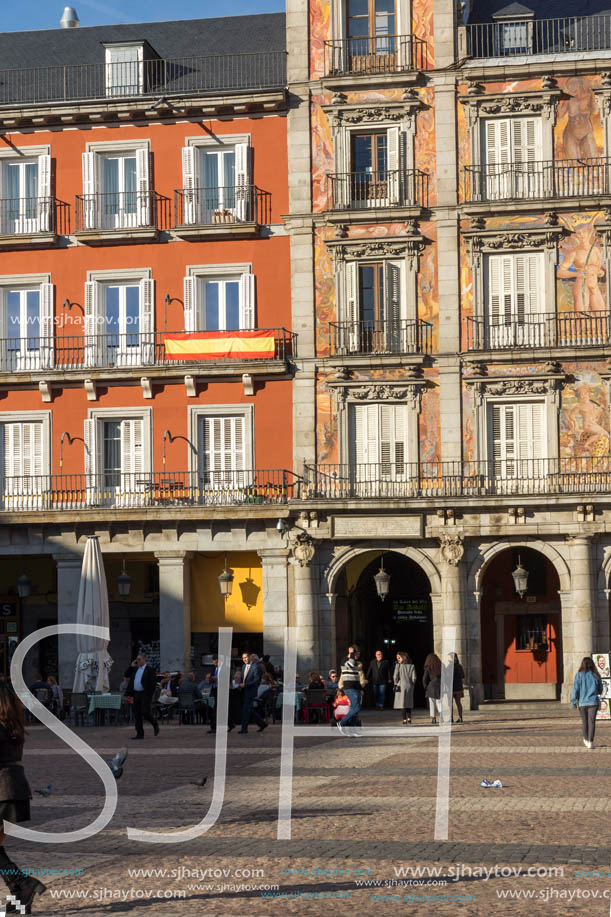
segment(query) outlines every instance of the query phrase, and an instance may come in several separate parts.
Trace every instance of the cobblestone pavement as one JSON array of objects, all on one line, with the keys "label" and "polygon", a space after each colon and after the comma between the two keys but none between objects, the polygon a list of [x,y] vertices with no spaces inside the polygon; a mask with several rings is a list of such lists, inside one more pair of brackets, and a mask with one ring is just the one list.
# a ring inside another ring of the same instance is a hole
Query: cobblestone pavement
[{"label": "cobblestone pavement", "polygon": [[[37,901],[33,912],[46,915],[157,917],[191,917],[254,913],[263,915],[389,913],[559,915],[572,914],[607,915],[611,914],[611,793],[611,723],[599,723],[596,749],[583,748],[577,716],[566,710],[565,716],[473,715],[452,731],[448,839],[435,840],[438,741],[397,725],[397,738],[341,738],[329,729],[329,736],[295,740],[292,839],[276,840],[279,781],[281,724],[272,725],[263,733],[229,734],[225,802],[217,823],[205,835],[182,844],[145,844],[128,840],[126,826],[164,832],[197,824],[209,810],[213,788],[214,740],[203,726],[165,726],[156,740],[148,730],[145,742],[131,742],[131,727],[88,728],[76,730],[104,758],[128,744],[129,758],[119,785],[119,801],[113,821],[99,835],[77,844],[40,845],[9,839],[6,848],[17,862],[32,869],[83,870],[82,874],[50,876],[47,893]],[[52,795],[33,799],[32,829],[63,832],[84,826],[99,814],[103,801],[102,784],[93,770],[45,728],[32,726],[26,748],[26,768],[34,789],[52,783]],[[396,725],[396,717],[390,712],[364,714],[364,725]],[[482,777],[501,779],[503,789],[481,789]],[[160,869],[158,875],[129,874],[142,869]],[[204,789],[193,784],[204,773],[209,777]],[[282,899],[264,896],[284,892]]]}]

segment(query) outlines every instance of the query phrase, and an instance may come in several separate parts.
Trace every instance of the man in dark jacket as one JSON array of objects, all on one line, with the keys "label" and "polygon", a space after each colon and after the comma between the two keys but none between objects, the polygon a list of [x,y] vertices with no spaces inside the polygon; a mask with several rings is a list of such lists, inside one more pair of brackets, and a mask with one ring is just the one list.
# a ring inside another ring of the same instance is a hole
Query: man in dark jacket
[{"label": "man in dark jacket", "polygon": [[384,708],[386,686],[391,682],[391,676],[389,662],[383,658],[382,650],[375,651],[375,659],[371,661],[366,676],[367,680],[372,686],[375,705],[376,709],[381,710]]},{"label": "man in dark jacket", "polygon": [[125,677],[129,679],[125,694],[134,698],[133,704],[136,733],[135,739],[144,739],[143,719],[146,719],[153,727],[155,737],[159,732],[158,724],[151,711],[151,702],[156,686],[156,672],[147,662],[146,656],[140,652],[125,673]]},{"label": "man in dark jacket", "polygon": [[243,693],[242,724],[240,734],[247,734],[251,714],[257,723],[259,728],[258,731],[261,732],[266,728],[267,724],[253,705],[258,693],[258,689],[261,679],[261,671],[257,655],[253,654],[244,653],[242,657],[243,661],[241,689]]}]

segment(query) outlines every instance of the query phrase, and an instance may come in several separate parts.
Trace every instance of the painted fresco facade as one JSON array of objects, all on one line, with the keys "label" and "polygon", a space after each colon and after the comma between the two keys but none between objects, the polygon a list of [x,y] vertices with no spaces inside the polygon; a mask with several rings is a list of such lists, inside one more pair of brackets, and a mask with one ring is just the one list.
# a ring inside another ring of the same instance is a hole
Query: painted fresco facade
[{"label": "painted fresco facade", "polygon": [[[296,100],[289,118],[289,151],[292,145],[291,239],[294,325],[305,332],[295,384],[295,467],[304,477],[300,535],[311,556],[296,579],[295,613],[303,665],[336,665],[349,640],[362,644],[364,656],[406,648],[419,668],[427,651],[442,651],[442,626],[455,626],[456,648],[468,673],[472,699],[565,698],[581,655],[609,642],[607,509],[610,485],[610,367],[611,179],[610,167],[611,51],[600,38],[585,45],[559,19],[545,38],[538,24],[545,12],[477,5],[477,20],[466,5],[419,0],[411,4],[310,0],[307,16],[299,2],[288,3],[289,84]],[[380,564],[391,573],[390,596],[380,600],[372,581]],[[526,567],[530,585],[518,595],[512,572]],[[394,335],[393,320],[412,323],[417,332]],[[400,306],[389,292],[394,269],[400,280]],[[398,163],[403,191],[392,191],[392,171]],[[392,152],[398,136],[402,147],[397,159]]]}]

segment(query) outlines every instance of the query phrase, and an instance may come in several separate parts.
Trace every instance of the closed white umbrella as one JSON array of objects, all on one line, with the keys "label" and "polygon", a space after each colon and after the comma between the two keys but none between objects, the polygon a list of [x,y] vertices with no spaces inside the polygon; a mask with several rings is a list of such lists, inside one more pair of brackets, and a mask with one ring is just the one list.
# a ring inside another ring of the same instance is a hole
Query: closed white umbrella
[{"label": "closed white umbrella", "polygon": [[[97,536],[90,536],[87,540],[83,557],[77,609],[77,624],[90,625],[109,628],[108,594],[102,554]],[[109,671],[112,665],[112,660],[107,652],[108,641],[77,632],[77,643],[78,655],[76,663],[73,693],[89,691],[107,692],[109,688]]]}]

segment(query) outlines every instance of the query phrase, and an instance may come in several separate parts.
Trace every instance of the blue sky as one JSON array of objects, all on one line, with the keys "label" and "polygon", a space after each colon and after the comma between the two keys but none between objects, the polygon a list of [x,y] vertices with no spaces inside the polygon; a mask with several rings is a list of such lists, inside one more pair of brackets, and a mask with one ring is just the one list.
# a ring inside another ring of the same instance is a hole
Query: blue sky
[{"label": "blue sky", "polygon": [[[216,0],[173,0],[169,3],[163,0],[72,0],[71,5],[76,8],[82,26],[103,25],[103,24],[197,18],[238,15],[260,12],[284,12],[285,0],[225,0],[221,3]],[[20,0],[16,3],[4,0],[0,17],[0,31],[12,31],[57,28],[64,7],[69,0]]]}]

